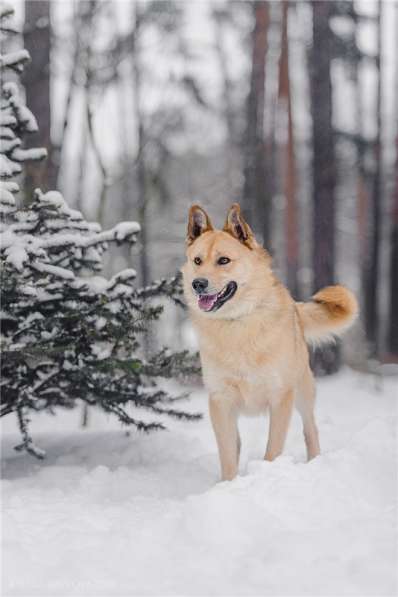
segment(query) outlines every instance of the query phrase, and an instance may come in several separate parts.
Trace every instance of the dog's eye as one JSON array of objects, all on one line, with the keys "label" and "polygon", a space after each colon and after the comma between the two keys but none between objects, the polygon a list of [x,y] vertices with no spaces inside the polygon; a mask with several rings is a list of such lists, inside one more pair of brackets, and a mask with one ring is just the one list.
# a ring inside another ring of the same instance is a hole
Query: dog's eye
[{"label": "dog's eye", "polygon": [[197,265],[201,265],[202,261],[200,257],[195,257],[194,259],[194,263]]},{"label": "dog's eye", "polygon": [[220,257],[217,262],[219,266],[220,265],[224,265],[228,264],[231,260],[227,257]]}]

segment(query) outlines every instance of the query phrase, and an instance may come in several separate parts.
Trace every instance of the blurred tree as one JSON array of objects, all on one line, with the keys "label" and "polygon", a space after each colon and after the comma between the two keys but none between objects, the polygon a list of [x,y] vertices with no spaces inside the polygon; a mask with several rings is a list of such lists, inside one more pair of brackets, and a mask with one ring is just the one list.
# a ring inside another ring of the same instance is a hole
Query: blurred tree
[{"label": "blurred tree", "polygon": [[[80,30],[81,24],[78,15],[77,5],[73,1],[72,29],[73,33],[71,44],[73,48],[72,59],[66,83],[67,90],[62,122],[61,134],[58,147],[60,162],[62,162],[63,157],[63,150],[65,143],[66,135],[71,114],[70,113],[74,91],[76,84],[80,51],[80,43],[81,39]],[[80,6],[84,6],[84,2],[80,2]],[[56,182],[60,182],[58,178]]]},{"label": "blurred tree", "polygon": [[[361,70],[364,56],[358,52],[347,52],[347,48],[342,47],[341,58],[347,60],[348,55],[350,59],[350,64],[354,87],[356,109],[355,114],[355,136],[350,140],[354,143],[356,154],[356,193],[357,205],[356,214],[357,218],[359,269],[361,284],[361,300],[362,306],[365,292],[364,282],[368,266],[369,244],[369,236],[368,231],[371,214],[369,213],[371,186],[371,174],[367,165],[367,159],[373,143],[364,137],[364,99],[363,78],[361,78]],[[362,24],[362,20],[352,4],[352,9],[349,15],[352,19],[354,26],[354,38],[351,47],[358,48]]]},{"label": "blurred tree", "polygon": [[[395,121],[396,130],[395,151],[395,177],[392,200],[392,208],[391,212],[392,216],[390,239],[391,250],[390,257],[390,290],[388,334],[388,348],[390,353],[396,357],[398,356],[398,112]],[[395,97],[396,107],[398,104],[398,45],[397,43],[395,58]],[[396,24],[396,31],[398,31],[398,5],[396,5],[396,16],[395,20]],[[398,41],[398,36],[395,40]]]},{"label": "blurred tree", "polygon": [[[316,0],[312,2],[313,26],[313,40],[310,56],[310,77],[311,107],[313,126],[313,242],[312,253],[313,275],[313,291],[334,283],[335,269],[335,205],[336,165],[334,139],[332,124],[332,96],[331,67],[333,52],[333,36],[329,23],[334,3]],[[317,374],[330,374],[337,371],[340,362],[338,345],[336,344],[315,352],[312,363]]]},{"label": "blurred tree", "polygon": [[222,88],[222,92],[221,96],[222,100],[220,109],[222,121],[225,123],[226,133],[225,154],[226,152],[226,175],[229,191],[233,193],[233,180],[232,173],[234,152],[237,148],[238,136],[236,118],[236,110],[233,100],[233,84],[229,68],[229,58],[225,40],[227,25],[231,24],[233,20],[232,11],[235,3],[228,3],[223,6],[214,6],[212,10],[212,15],[215,27],[215,49],[219,67]]},{"label": "blurred tree", "polygon": [[39,128],[30,138],[27,142],[27,148],[41,145],[48,148],[48,159],[42,162],[39,167],[31,164],[27,165],[25,175],[25,198],[33,197],[32,192],[36,187],[47,188],[52,188],[56,182],[58,168],[57,163],[57,157],[52,144],[51,135],[50,67],[51,37],[50,0],[25,0],[25,11],[24,44],[30,55],[35,55],[35,60],[30,69],[25,70],[23,81],[26,90],[27,100],[38,120]]},{"label": "blurred tree", "polygon": [[227,131],[229,145],[235,145],[237,141],[236,118],[236,110],[233,101],[233,84],[229,70],[229,66],[228,51],[225,44],[226,26],[233,21],[232,12],[233,6],[230,2],[223,6],[214,6],[212,10],[212,15],[215,26],[215,48],[218,61],[222,87],[222,117],[225,123]]},{"label": "blurred tree", "polygon": [[390,319],[388,327],[389,331],[388,346],[390,353],[396,356],[398,355],[398,267],[398,131],[397,129],[396,141],[395,183],[393,193],[391,233],[390,277],[390,304],[389,309],[390,315]]},{"label": "blurred tree", "polygon": [[137,203],[138,213],[138,218],[143,224],[144,233],[140,239],[141,248],[140,253],[140,264],[141,282],[145,286],[150,278],[150,274],[147,243],[147,219],[148,197],[148,177],[145,157],[146,147],[146,134],[144,122],[144,116],[142,112],[142,87],[141,44],[140,36],[144,20],[143,6],[138,2],[134,2],[133,26],[134,36],[134,45],[132,54],[133,68],[133,76],[134,108],[137,144],[137,154],[136,161],[137,165],[138,199]]},{"label": "blurred tree", "polygon": [[363,273],[364,311],[365,330],[369,349],[369,353],[372,358],[377,357],[379,352],[379,329],[380,325],[379,304],[380,258],[380,241],[382,206],[383,183],[382,176],[382,149],[381,140],[382,118],[382,66],[381,62],[382,40],[382,32],[381,28],[382,20],[383,0],[378,0],[378,11],[376,31],[377,39],[377,51],[375,59],[375,67],[377,80],[376,91],[376,136],[374,144],[374,166],[373,187],[369,197],[369,226],[368,230],[369,240],[369,247]]},{"label": "blurred tree", "polygon": [[[101,174],[102,186],[101,198],[98,206],[97,219],[104,222],[110,215],[107,187],[115,181],[119,183],[117,198],[113,187],[112,198],[118,202],[115,207],[121,211],[123,219],[138,217],[143,224],[143,233],[140,239],[139,276],[144,285],[151,277],[148,244],[150,228],[147,216],[150,203],[157,200],[162,207],[169,203],[168,170],[176,138],[184,132],[186,112],[196,106],[206,109],[206,103],[196,79],[189,71],[190,52],[186,45],[180,42],[183,23],[183,7],[178,3],[170,1],[131,2],[124,13],[126,18],[130,13],[130,27],[119,30],[115,3],[91,0],[78,6],[86,5],[86,9],[78,11],[80,55],[77,60],[77,71],[84,69],[84,87],[86,98],[86,118],[89,141]],[[101,145],[97,142],[96,121],[96,110],[106,90],[111,88],[115,92],[120,130],[119,154],[112,166],[105,164]],[[149,58],[147,39],[152,39],[152,47],[158,44],[162,49],[161,61],[168,55],[170,68],[167,80],[165,76],[167,69],[152,68]],[[106,23],[107,38],[99,45],[93,44],[94,32]],[[83,170],[81,158],[79,162],[79,192],[87,175]],[[162,94],[157,93],[155,102],[145,101],[154,88],[162,89]],[[174,68],[175,61],[184,64],[178,75]],[[87,135],[82,128],[82,146],[87,143]]]},{"label": "blurred tree", "polygon": [[253,14],[254,24],[251,39],[252,54],[251,61],[250,87],[247,102],[247,113],[245,147],[244,185],[242,201],[242,207],[246,218],[255,231],[261,233],[265,247],[270,245],[270,227],[271,201],[266,186],[266,159],[264,133],[265,85],[265,74],[269,20],[269,2],[261,0],[249,4]]},{"label": "blurred tree", "polygon": [[[380,317],[378,300],[380,276],[380,266],[379,268],[381,240],[380,236],[381,218],[381,203],[383,191],[381,132],[382,107],[381,102],[382,81],[381,76],[381,58],[380,11],[375,15],[359,11],[357,6],[352,1],[344,1],[333,4],[333,15],[348,22],[346,29],[341,29],[334,36],[333,48],[334,56],[342,62],[348,75],[348,80],[353,82],[355,97],[355,132],[336,130],[337,141],[349,141],[355,149],[357,177],[356,187],[357,197],[357,215],[359,250],[359,259],[362,301],[363,306],[362,314],[367,342],[367,355],[373,358],[379,353],[379,337]],[[367,138],[365,134],[366,115],[364,109],[364,98],[363,73],[370,69],[374,70],[377,83],[375,87],[376,93],[375,138]],[[376,54],[368,54],[361,47],[360,41],[364,23],[374,31],[378,44]]]},{"label": "blurred tree", "polygon": [[[88,0],[83,22],[86,22],[86,37],[84,47],[83,67],[85,76],[84,81],[85,109],[85,124],[87,128],[87,132],[90,142],[91,149],[94,155],[100,175],[101,185],[96,218],[99,223],[104,224],[104,217],[105,205],[107,198],[107,190],[111,183],[111,178],[108,172],[102,153],[102,144],[97,138],[94,121],[95,117],[94,98],[97,82],[96,61],[97,57],[94,52],[94,45],[93,30],[99,30],[98,18],[101,14],[102,9],[108,7],[108,3],[102,3],[97,0]],[[85,140],[86,131],[83,131],[83,140]]]},{"label": "blurred tree", "polygon": [[[134,159],[135,175],[137,187],[137,200],[133,206],[137,211],[144,233],[140,239],[140,270],[141,282],[144,286],[151,276],[148,245],[150,234],[150,225],[148,213],[150,203],[157,201],[161,207],[169,204],[171,199],[169,189],[167,168],[174,153],[173,142],[185,131],[187,103],[190,109],[194,108],[207,109],[207,105],[196,77],[190,70],[190,51],[182,37],[184,9],[179,2],[154,0],[146,3],[138,2],[131,3],[133,12],[131,34],[132,83],[134,107],[134,136],[136,140],[136,154]],[[145,56],[144,44],[148,32],[155,32],[165,55],[166,51],[171,64],[175,61],[182,63],[183,67],[178,75],[172,68],[166,81],[158,81],[156,74],[151,71]],[[150,108],[145,100],[148,88],[156,82],[158,87],[162,85],[162,93],[157,104]],[[181,98],[177,102],[172,100],[172,96]]]},{"label": "blurred tree", "polygon": [[[76,98],[76,92],[78,88],[78,78],[81,70],[84,69],[84,62],[87,62],[88,47],[91,45],[91,37],[89,32],[90,24],[90,4],[85,0],[80,0],[80,2],[73,1],[73,10],[71,26],[72,32],[72,44],[71,63],[69,67],[69,72],[66,83],[66,96],[61,128],[61,132],[58,147],[60,165],[66,160],[65,150],[68,131],[72,116],[72,110],[73,102]],[[81,212],[84,208],[82,203],[84,177],[87,165],[88,131],[86,119],[84,115],[81,133],[81,140],[77,149],[80,153],[77,180],[74,197],[71,201]],[[61,183],[60,169],[58,169],[57,186],[60,189]]]},{"label": "blurred tree", "polygon": [[279,100],[286,115],[287,128],[283,150],[283,176],[284,192],[286,203],[285,230],[286,248],[287,284],[294,297],[299,298],[300,294],[298,284],[299,249],[298,236],[298,210],[296,194],[296,166],[292,107],[291,90],[289,70],[289,38],[288,34],[289,2],[285,0],[282,4],[282,28],[281,51],[279,67]]}]

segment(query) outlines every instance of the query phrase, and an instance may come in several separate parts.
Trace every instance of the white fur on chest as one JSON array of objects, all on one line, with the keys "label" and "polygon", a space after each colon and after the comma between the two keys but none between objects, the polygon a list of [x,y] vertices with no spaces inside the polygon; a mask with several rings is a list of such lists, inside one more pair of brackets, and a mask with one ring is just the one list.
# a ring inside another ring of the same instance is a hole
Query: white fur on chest
[{"label": "white fur on chest", "polygon": [[213,329],[207,328],[203,329],[198,325],[198,333],[204,384],[214,399],[223,399],[233,401],[239,410],[249,414],[255,414],[265,411],[270,403],[279,402],[288,384],[288,380],[291,373],[289,369],[289,359],[281,359],[278,351],[280,343],[280,337],[277,326],[267,325],[266,317],[259,317],[252,322],[236,322],[219,326],[216,334]]},{"label": "white fur on chest", "polygon": [[267,366],[255,369],[252,369],[240,366],[228,368],[221,368],[208,363],[202,359],[203,378],[205,386],[212,395],[213,398],[220,399],[233,400],[237,404],[238,409],[246,414],[257,414],[266,410],[270,404],[280,399],[282,390],[284,386],[283,379],[283,375],[273,366]]}]

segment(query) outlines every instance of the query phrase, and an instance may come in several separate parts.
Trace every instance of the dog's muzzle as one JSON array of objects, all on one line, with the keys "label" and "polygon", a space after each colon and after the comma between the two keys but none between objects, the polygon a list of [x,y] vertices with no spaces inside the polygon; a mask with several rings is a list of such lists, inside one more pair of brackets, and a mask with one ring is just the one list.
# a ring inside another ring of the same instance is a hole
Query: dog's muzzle
[{"label": "dog's muzzle", "polygon": [[[223,306],[226,302],[232,298],[235,293],[237,289],[237,285],[235,281],[230,281],[220,292],[213,294],[207,293],[203,291],[198,291],[194,286],[194,282],[202,279],[196,279],[192,284],[196,293],[198,296],[198,305],[201,310],[207,312],[213,312],[217,310]],[[208,285],[208,281],[206,280],[207,283],[205,287],[206,289]]]}]

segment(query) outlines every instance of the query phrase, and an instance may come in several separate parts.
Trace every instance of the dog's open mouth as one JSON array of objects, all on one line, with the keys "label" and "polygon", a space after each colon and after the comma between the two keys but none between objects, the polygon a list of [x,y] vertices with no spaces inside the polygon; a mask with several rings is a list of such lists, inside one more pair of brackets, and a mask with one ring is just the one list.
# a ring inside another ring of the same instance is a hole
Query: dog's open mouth
[{"label": "dog's open mouth", "polygon": [[202,294],[198,296],[198,305],[201,310],[208,312],[217,310],[224,304],[233,297],[237,289],[237,285],[235,281],[230,281],[219,293],[213,294]]}]

